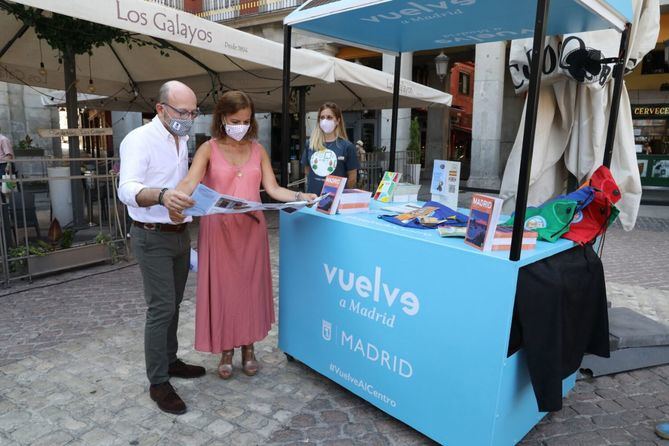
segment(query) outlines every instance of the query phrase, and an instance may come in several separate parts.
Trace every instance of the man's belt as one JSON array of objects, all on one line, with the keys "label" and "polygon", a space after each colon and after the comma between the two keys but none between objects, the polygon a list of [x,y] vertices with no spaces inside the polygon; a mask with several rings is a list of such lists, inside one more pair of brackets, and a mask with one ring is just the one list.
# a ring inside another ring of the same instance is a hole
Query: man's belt
[{"label": "man's belt", "polygon": [[150,231],[161,232],[168,232],[181,233],[187,228],[187,223],[179,224],[150,223],[146,223],[135,221],[133,221],[133,225],[142,229]]}]

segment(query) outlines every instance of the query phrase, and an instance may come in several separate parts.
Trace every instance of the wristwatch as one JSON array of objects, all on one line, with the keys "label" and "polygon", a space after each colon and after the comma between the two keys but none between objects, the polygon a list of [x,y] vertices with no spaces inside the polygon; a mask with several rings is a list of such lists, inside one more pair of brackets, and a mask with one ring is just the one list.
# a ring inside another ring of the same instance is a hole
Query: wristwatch
[{"label": "wristwatch", "polygon": [[165,193],[168,189],[169,188],[162,188],[160,192],[158,198],[158,203],[159,205],[163,205],[163,197]]}]

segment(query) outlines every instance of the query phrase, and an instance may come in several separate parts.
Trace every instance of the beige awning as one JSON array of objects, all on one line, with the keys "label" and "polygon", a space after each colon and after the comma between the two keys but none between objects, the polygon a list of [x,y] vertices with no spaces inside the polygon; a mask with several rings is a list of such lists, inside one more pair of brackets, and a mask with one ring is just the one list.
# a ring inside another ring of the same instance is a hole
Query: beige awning
[{"label": "beige awning", "polygon": [[[170,57],[162,56],[156,47],[119,44],[94,48],[90,61],[87,54],[77,56],[78,91],[88,93],[90,77],[95,87],[95,94],[109,97],[88,102],[91,107],[115,110],[151,111],[154,107],[159,87],[166,80],[178,78],[193,88],[204,109],[211,109],[217,90],[240,89],[251,94],[259,111],[281,111],[281,85],[284,45],[158,4],[137,0],[70,0],[66,1],[20,0],[14,2],[45,10],[44,14],[56,13],[129,31],[136,38],[152,44],[165,45]],[[392,75],[359,65],[335,59],[309,50],[293,49],[291,53],[292,86],[308,86],[307,106],[310,110],[326,100],[338,102],[345,109],[357,109],[391,107]],[[32,28],[13,43],[11,47],[0,59],[0,80],[56,89],[64,89],[63,70],[58,61],[59,54],[43,41],[41,46]],[[450,95],[403,79],[400,101],[401,107],[422,107],[450,104]],[[10,41],[23,24],[5,11],[0,11],[0,46]],[[44,63],[46,74],[40,74],[40,60]]]}]

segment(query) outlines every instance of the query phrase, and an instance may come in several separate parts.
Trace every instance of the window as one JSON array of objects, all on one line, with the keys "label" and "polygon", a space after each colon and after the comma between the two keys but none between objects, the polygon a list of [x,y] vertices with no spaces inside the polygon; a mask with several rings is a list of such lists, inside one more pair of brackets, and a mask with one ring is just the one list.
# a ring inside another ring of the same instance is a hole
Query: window
[{"label": "window", "polygon": [[464,72],[460,72],[459,74],[459,78],[458,89],[459,93],[468,96],[470,95],[470,76],[469,74]]}]

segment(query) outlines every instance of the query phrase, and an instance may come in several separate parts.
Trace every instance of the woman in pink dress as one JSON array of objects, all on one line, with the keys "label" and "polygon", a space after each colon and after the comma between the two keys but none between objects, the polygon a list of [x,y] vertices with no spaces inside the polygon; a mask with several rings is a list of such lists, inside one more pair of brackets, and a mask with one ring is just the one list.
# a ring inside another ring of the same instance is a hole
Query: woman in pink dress
[{"label": "woman in pink dress", "polygon": [[[259,368],[254,353],[253,344],[265,338],[275,320],[273,301],[267,225],[262,211],[242,214],[210,215],[201,218],[198,242],[198,278],[196,298],[196,321],[195,350],[222,354],[218,369],[219,376],[223,379],[231,378],[234,348],[241,346],[243,372],[250,376],[255,375]],[[291,191],[278,185],[267,153],[257,141],[257,123],[254,117],[254,106],[250,97],[242,91],[232,91],[224,93],[216,106],[211,129],[212,139],[198,148],[187,177],[177,186],[180,190],[190,195],[200,182],[220,193],[259,202],[261,185],[271,198],[281,201],[314,200],[316,195]],[[183,216],[175,213],[171,218],[177,222]]]}]

